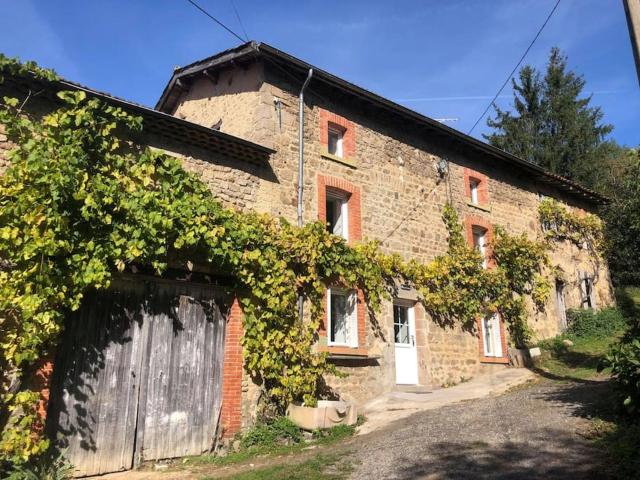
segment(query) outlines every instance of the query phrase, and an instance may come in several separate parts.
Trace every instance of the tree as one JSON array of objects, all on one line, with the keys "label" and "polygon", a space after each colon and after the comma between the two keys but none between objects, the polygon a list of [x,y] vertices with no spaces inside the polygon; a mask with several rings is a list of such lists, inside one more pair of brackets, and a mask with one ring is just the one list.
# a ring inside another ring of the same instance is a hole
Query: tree
[{"label": "tree", "polygon": [[606,227],[606,235],[608,259],[614,281],[620,285],[631,284],[640,285],[640,258],[637,254],[640,250],[640,183],[638,179],[640,175],[640,150],[628,150],[626,165],[621,166],[617,181],[612,187],[610,196],[612,201],[604,207],[602,212]]},{"label": "tree", "polygon": [[567,57],[557,48],[552,48],[544,77],[534,67],[527,65],[519,71],[519,82],[512,78],[514,94],[513,112],[502,110],[495,105],[496,119],[489,118],[487,123],[495,132],[484,136],[491,144],[538,165],[550,171],[592,186],[597,177],[594,173],[602,159],[616,149],[616,144],[605,139],[614,127],[601,123],[604,115],[599,107],[590,106],[591,96],[583,96],[585,81],[583,77],[567,69]]},{"label": "tree", "polygon": [[538,163],[543,154],[541,136],[543,129],[543,107],[542,103],[543,95],[543,84],[537,71],[532,67],[527,65],[520,70],[519,75],[520,84],[515,79],[511,80],[514,93],[514,102],[513,107],[518,116],[513,115],[511,111],[504,111],[494,104],[496,112],[496,119],[488,119],[488,125],[502,133],[494,133],[490,135],[484,135],[492,145],[516,155],[533,163]]}]

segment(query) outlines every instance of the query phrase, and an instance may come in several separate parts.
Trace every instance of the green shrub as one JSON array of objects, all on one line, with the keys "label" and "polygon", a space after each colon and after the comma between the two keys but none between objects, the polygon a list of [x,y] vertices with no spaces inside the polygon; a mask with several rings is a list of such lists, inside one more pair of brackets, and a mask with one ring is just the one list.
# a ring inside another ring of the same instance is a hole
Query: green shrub
[{"label": "green shrub", "polygon": [[609,336],[626,328],[626,322],[621,312],[615,308],[610,307],[596,311],[589,309],[572,309],[567,311],[567,316],[568,326],[567,333],[579,337],[600,337]]},{"label": "green shrub", "polygon": [[640,419],[640,338],[626,339],[612,346],[600,368],[611,367],[611,374],[614,381],[614,385],[621,398],[621,404],[625,411],[633,417]]},{"label": "green shrub", "polygon": [[615,425],[613,430],[605,434],[597,442],[598,445],[604,447],[607,451],[612,460],[612,479],[626,480],[638,478],[640,470],[640,423],[620,422]]},{"label": "green shrub", "polygon": [[286,417],[277,417],[273,422],[256,425],[242,436],[241,445],[244,448],[259,447],[267,447],[275,445],[284,444],[298,443],[302,441],[302,432],[299,427]]},{"label": "green shrub", "polygon": [[640,288],[636,287],[626,286],[624,287],[620,287],[615,290],[616,303],[618,308],[626,318],[631,318],[631,319],[640,317]]},{"label": "green shrub", "polygon": [[568,351],[568,347],[562,342],[568,337],[565,335],[560,335],[555,337],[554,337],[540,341],[537,346],[546,351],[550,352],[554,356],[558,356]]},{"label": "green shrub", "polygon": [[[32,457],[27,463],[20,465],[16,465],[7,472],[7,476],[2,478],[9,480],[67,480],[73,477],[74,467],[64,458],[63,453],[57,452],[50,448],[48,451],[38,456]],[[2,473],[2,468],[0,468],[0,473]]]},{"label": "green shrub", "polygon": [[332,441],[352,436],[355,433],[356,425],[340,424],[327,429],[318,429],[313,431],[312,435],[314,439],[324,439]]}]

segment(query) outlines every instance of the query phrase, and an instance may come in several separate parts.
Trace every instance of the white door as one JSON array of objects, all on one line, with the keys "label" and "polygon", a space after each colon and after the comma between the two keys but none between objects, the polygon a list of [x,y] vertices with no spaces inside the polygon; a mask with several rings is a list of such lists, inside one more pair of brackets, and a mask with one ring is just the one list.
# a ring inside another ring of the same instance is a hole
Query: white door
[{"label": "white door", "polygon": [[502,346],[502,342],[500,326],[500,319],[497,313],[482,320],[482,331],[485,357],[503,357]]},{"label": "white door", "polygon": [[407,305],[394,305],[394,328],[395,350],[396,378],[396,384],[403,384],[414,385],[418,384],[417,352],[415,338],[415,324],[414,307]]}]

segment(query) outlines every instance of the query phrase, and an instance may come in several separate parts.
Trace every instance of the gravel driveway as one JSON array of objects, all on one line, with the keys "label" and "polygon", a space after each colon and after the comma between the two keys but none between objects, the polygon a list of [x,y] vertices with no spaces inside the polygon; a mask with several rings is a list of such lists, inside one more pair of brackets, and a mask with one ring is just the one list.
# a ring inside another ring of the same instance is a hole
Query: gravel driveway
[{"label": "gravel driveway", "polygon": [[351,478],[356,480],[393,479],[570,479],[604,478],[605,460],[603,453],[589,440],[581,435],[588,431],[589,418],[610,393],[606,382],[586,381],[578,383],[543,380],[535,384],[523,387],[503,395],[464,403],[419,413],[390,425],[386,428],[358,438],[351,444],[357,449],[346,461],[352,462],[355,468]]}]

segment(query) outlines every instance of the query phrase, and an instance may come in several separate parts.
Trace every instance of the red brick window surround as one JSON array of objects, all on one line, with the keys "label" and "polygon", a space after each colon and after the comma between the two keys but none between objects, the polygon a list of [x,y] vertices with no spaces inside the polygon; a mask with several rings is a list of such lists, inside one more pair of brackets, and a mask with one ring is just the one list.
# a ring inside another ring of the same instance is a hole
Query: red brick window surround
[{"label": "red brick window surround", "polygon": [[[500,363],[505,364],[509,362],[508,357],[508,350],[506,338],[504,321],[498,317],[497,325],[499,330],[500,356],[493,355],[489,356],[485,354],[492,348],[485,348],[485,337],[487,328],[496,328],[496,323],[489,321],[489,318],[476,318],[479,337],[479,354],[481,363]],[[484,237],[485,247],[484,246],[485,260],[485,268],[495,268],[495,260],[491,252],[491,243],[493,239],[493,228],[490,222],[481,217],[473,216],[467,216],[465,219],[465,229],[468,245],[472,247],[476,246],[478,233],[482,233]],[[498,348],[494,346],[494,351]]]},{"label": "red brick window surround", "polygon": [[327,196],[340,195],[346,200],[347,220],[347,233],[346,238],[349,243],[361,240],[362,236],[361,221],[361,197],[360,188],[345,180],[339,178],[327,176],[319,174],[317,177],[318,219],[327,223]]},{"label": "red brick window surround", "polygon": [[485,341],[484,337],[485,331],[483,327],[483,318],[477,318],[477,327],[479,334],[479,355],[481,363],[492,363],[507,364],[509,363],[508,352],[508,347],[506,338],[504,321],[500,317],[499,320],[500,342],[502,356],[485,356]]},{"label": "red brick window surround", "polygon": [[[347,206],[348,230],[347,241],[350,243],[361,240],[362,236],[361,219],[361,193],[360,188],[345,180],[340,178],[317,174],[318,217],[322,222],[327,222],[327,194],[332,195],[341,194],[346,200]],[[357,289],[356,293],[357,346],[329,346],[327,335],[329,317],[328,316],[328,296],[325,295],[325,309],[323,323],[320,328],[319,334],[323,339],[321,349],[334,354],[355,355],[366,355],[365,340],[366,331],[365,326],[365,304],[363,292]]]},{"label": "red brick window surround", "polygon": [[486,206],[489,204],[488,183],[488,177],[485,175],[465,167],[464,170],[464,175],[465,195],[469,203],[481,206]]},{"label": "red brick window surround", "polygon": [[347,158],[353,158],[355,155],[355,130],[353,122],[336,114],[320,108],[320,142],[325,152],[329,153],[330,141],[329,143],[330,134],[330,130],[340,135],[340,146],[337,152],[333,153],[336,156]]},{"label": "red brick window surround", "polygon": [[484,259],[486,268],[493,268],[495,265],[495,260],[493,257],[491,249],[491,243],[493,240],[493,225],[485,219],[481,217],[469,215],[465,219],[465,228],[467,243],[470,247],[477,247],[476,242],[479,231],[482,232],[484,237],[484,249]]}]

